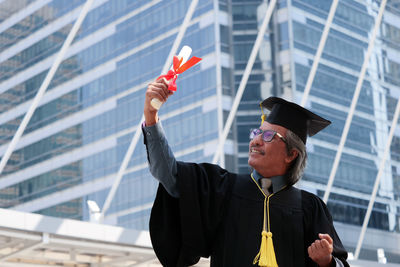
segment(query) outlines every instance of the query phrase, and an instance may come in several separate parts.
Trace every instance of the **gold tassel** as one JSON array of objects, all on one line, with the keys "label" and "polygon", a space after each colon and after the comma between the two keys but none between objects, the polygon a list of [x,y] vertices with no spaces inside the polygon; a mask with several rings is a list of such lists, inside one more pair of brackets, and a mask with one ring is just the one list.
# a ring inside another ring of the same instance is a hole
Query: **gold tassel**
[{"label": "gold tassel", "polygon": [[272,233],[270,232],[266,232],[266,230],[262,231],[262,239],[259,253],[258,253],[253,262],[254,265],[258,262],[259,267],[278,267],[278,266],[275,255],[272,238]]},{"label": "gold tassel", "polygon": [[264,266],[271,267],[278,267],[277,261],[276,260],[274,248],[272,238],[272,234],[273,233],[270,232],[266,233],[267,238],[266,239],[266,265]]},{"label": "gold tassel", "polygon": [[261,125],[264,123],[266,116],[264,113],[262,116],[261,114],[261,121],[262,119]]},{"label": "gold tassel", "polygon": [[266,267],[267,265],[267,233],[264,229],[264,231],[262,231],[262,237],[260,249],[259,254],[259,260],[258,262],[259,266]]},{"label": "gold tassel", "polygon": [[261,120],[261,126],[263,124],[266,118],[266,114],[265,116],[262,105],[262,101],[260,104],[261,111],[262,113],[261,118],[262,122]]}]

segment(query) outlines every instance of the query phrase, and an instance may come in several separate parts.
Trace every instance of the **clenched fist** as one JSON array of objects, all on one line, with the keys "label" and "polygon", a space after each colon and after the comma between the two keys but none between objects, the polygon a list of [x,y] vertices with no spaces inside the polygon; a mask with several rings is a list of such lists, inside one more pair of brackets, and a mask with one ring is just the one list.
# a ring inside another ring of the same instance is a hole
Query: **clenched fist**
[{"label": "clenched fist", "polygon": [[331,265],[333,262],[332,254],[333,250],[333,241],[331,237],[327,234],[319,234],[319,236],[320,240],[316,240],[308,247],[308,251],[309,257],[321,267],[327,267],[334,266],[336,265]]},{"label": "clenched fist", "polygon": [[169,96],[173,94],[173,91],[168,90],[168,83],[165,78],[163,78],[153,82],[148,85],[145,96],[144,113],[146,126],[150,126],[155,124],[158,120],[158,110],[153,107],[150,102],[154,98],[156,98],[162,102],[166,102]]}]

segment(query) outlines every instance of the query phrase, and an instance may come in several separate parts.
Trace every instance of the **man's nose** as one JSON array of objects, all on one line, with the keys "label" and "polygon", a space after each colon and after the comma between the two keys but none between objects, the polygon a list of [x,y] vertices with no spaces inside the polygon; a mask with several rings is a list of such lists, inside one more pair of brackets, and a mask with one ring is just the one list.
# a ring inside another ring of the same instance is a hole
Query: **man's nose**
[{"label": "man's nose", "polygon": [[251,142],[253,145],[261,146],[263,143],[262,135],[260,134],[256,136],[255,136]]}]

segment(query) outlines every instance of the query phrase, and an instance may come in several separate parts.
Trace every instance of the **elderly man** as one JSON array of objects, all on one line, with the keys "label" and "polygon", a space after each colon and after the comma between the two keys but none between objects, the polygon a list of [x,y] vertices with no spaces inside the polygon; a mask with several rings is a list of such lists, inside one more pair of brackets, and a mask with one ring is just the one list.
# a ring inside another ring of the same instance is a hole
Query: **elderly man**
[{"label": "elderly man", "polygon": [[259,128],[251,131],[250,138],[248,164],[254,169],[251,174],[242,175],[231,173],[216,165],[205,163],[200,164],[177,162],[165,138],[156,110],[150,104],[151,99],[156,98],[165,102],[172,93],[167,89],[168,85],[165,80],[161,79],[150,84],[147,89],[144,108],[145,122],[143,126],[144,141],[147,148],[150,170],[152,174],[160,183],[150,219],[150,233],[155,252],[163,266],[189,266],[194,264],[202,257],[211,257],[211,265],[216,267],[229,266],[245,267],[254,265],[287,267],[312,266],[349,266],[346,260],[347,254],[333,226],[331,216],[325,204],[317,196],[292,186],[301,178],[307,159],[305,146],[307,135],[312,136],[327,126],[330,122],[295,104],[276,97],[271,97],[263,101],[261,105],[271,111]]}]

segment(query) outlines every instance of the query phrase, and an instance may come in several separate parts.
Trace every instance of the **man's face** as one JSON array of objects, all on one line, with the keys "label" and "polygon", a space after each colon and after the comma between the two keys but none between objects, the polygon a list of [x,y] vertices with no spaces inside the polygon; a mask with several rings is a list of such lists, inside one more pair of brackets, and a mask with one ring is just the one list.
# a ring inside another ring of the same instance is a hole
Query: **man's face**
[{"label": "man's face", "polygon": [[[266,142],[263,140],[261,135],[259,135],[249,142],[249,155],[248,164],[252,167],[264,177],[269,177],[281,175],[285,174],[292,159],[287,153],[286,143],[277,135],[275,135],[271,142]],[[281,126],[264,122],[260,128],[262,131],[269,130],[273,130],[280,134],[286,139],[286,135],[287,129]]]}]

